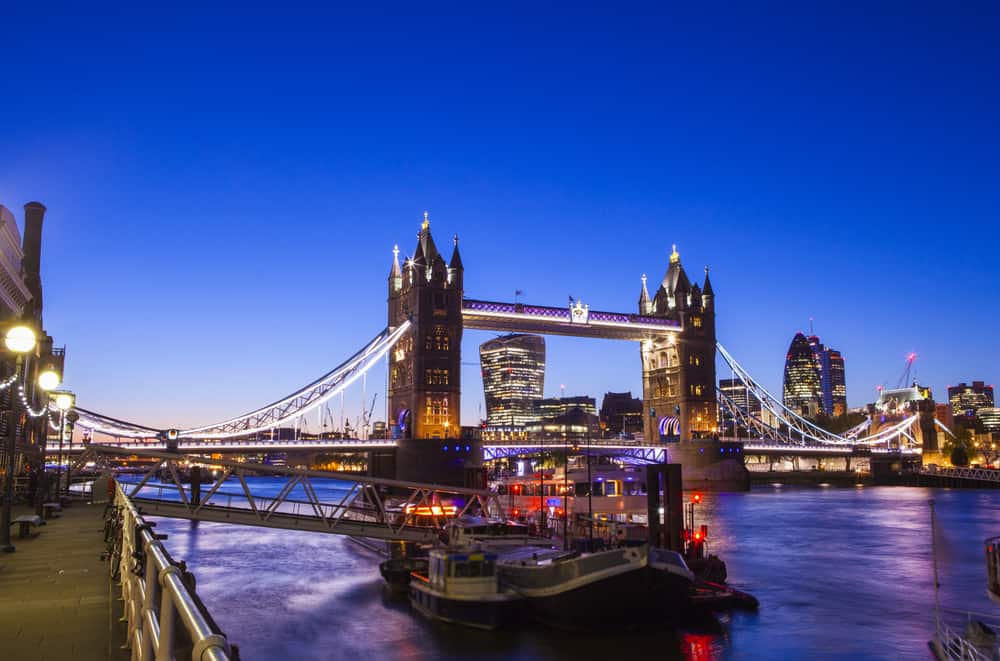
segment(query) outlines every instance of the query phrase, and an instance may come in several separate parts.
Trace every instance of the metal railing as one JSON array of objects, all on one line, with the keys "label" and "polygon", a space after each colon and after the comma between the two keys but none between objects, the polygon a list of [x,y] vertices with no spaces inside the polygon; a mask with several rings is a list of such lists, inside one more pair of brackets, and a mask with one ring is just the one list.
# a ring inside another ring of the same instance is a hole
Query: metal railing
[{"label": "metal railing", "polygon": [[178,627],[179,622],[191,644],[191,660],[196,661],[230,661],[230,648],[226,637],[211,624],[207,612],[195,593],[189,590],[182,577],[182,569],[173,562],[160,541],[127,497],[121,485],[116,485],[115,502],[122,517],[120,565],[121,587],[128,633],[128,643],[133,661],[157,660],[173,660],[180,639]]},{"label": "metal railing", "polygon": [[1000,484],[1000,470],[983,468],[948,468],[932,465],[924,468],[921,473],[925,475],[931,475],[941,477],[964,479],[975,480],[987,482],[994,482]]},{"label": "metal railing", "polygon": [[[204,458],[180,454],[148,451],[130,451],[133,456],[155,460],[147,464],[145,473],[136,482],[121,482],[130,501],[149,515],[320,532],[399,541],[430,542],[437,540],[450,518],[472,513],[503,517],[504,510],[496,494],[486,490],[410,482],[352,474],[291,468]],[[247,479],[258,475],[285,481],[277,496],[264,496],[250,489]],[[208,462],[220,472],[203,488],[199,476],[182,478],[188,465]],[[122,454],[121,448],[91,446],[77,463],[93,458],[99,461]],[[340,487],[332,492],[316,489],[323,480],[335,480]],[[295,493],[304,494],[305,501],[292,498]],[[152,479],[163,480],[158,486]]]},{"label": "metal railing", "polygon": [[954,631],[945,624],[939,620],[937,623],[934,644],[940,657],[948,661],[993,661],[993,659],[982,652],[967,639]]}]

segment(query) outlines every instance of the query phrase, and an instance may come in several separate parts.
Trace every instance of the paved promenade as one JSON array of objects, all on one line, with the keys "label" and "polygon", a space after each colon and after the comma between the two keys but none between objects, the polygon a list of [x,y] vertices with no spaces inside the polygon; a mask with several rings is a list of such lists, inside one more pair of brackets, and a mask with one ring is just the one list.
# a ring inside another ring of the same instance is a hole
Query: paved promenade
[{"label": "paved promenade", "polygon": [[[64,509],[60,516],[35,529],[40,534],[30,539],[18,539],[16,525],[11,527],[16,553],[0,555],[0,656],[4,661],[111,660],[128,659],[128,652],[118,649],[125,638],[124,624],[118,622],[121,613],[120,590],[108,580],[108,563],[99,559],[103,550],[103,505],[76,503]],[[27,506],[15,507],[14,516],[33,512]]]}]

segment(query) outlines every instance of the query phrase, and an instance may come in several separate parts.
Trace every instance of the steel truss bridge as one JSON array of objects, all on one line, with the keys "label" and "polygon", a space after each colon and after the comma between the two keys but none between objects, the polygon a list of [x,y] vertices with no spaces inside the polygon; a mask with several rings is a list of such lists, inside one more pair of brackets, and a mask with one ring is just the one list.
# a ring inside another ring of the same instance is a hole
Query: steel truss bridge
[{"label": "steel truss bridge", "polygon": [[[249,452],[295,450],[366,451],[395,446],[395,440],[324,439],[268,440],[262,436],[277,428],[298,424],[313,411],[322,414],[321,407],[377,365],[409,330],[410,322],[383,330],[335,369],[286,397],[248,413],[213,424],[174,430],[165,430],[129,422],[78,407],[78,425],[91,434],[111,437],[115,445],[130,451],[167,449],[167,436],[183,452]],[[873,452],[919,453],[919,443],[915,429],[919,417],[914,414],[873,431],[871,419],[842,434],[830,433],[787,407],[758,383],[720,343],[716,350],[746,392],[745,400],[737,403],[727,393],[717,389],[719,408],[751,433],[749,438],[736,439],[744,444],[744,454],[775,455],[848,456]],[[463,303],[463,322],[465,327],[636,340],[677,333],[681,330],[676,321],[638,315],[591,311],[580,306],[561,308],[465,299]],[[633,461],[662,461],[669,446],[658,442],[637,442],[605,440],[591,442],[593,448],[613,452]],[[483,457],[490,459],[539,451],[541,443],[486,443]],[[80,452],[73,444],[69,452]]]},{"label": "steel truss bridge", "polygon": [[[132,483],[119,476],[119,482],[131,502],[145,515],[328,533],[387,540],[430,543],[439,539],[451,517],[474,513],[503,518],[504,511],[497,494],[484,490],[443,486],[369,477],[356,474],[286,468],[243,462],[217,460],[169,452],[139,450],[128,453],[150,461],[144,473]],[[89,461],[109,466],[109,460],[122,454],[122,448],[93,444],[76,461],[77,470]],[[285,479],[277,495],[268,498],[254,493],[246,480],[262,476]],[[210,485],[185,482],[183,476],[190,466],[207,464],[221,469]],[[331,496],[329,488],[316,489],[333,483],[336,487]]]}]

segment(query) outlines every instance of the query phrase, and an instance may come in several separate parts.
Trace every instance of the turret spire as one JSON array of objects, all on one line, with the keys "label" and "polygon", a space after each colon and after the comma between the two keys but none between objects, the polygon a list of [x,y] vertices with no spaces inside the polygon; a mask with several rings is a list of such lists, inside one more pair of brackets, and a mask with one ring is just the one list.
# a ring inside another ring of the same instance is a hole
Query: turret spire
[{"label": "turret spire", "polygon": [[650,301],[647,286],[647,277],[644,272],[641,277],[642,284],[639,302],[639,308],[640,314],[648,314],[650,311]]},{"label": "turret spire", "polygon": [[449,263],[449,268],[461,270],[464,269],[459,251],[459,238],[457,233],[453,236],[454,246],[453,253]]},{"label": "turret spire", "polygon": [[711,284],[709,276],[709,268],[706,264],[705,269],[705,277],[704,284],[702,290],[704,296],[714,296],[714,291]]}]

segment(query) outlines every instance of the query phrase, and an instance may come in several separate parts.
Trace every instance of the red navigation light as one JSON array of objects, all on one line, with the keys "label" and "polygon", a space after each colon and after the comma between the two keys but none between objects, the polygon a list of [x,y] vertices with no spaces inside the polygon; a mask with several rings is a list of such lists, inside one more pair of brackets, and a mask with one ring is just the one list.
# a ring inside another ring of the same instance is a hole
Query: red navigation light
[{"label": "red navigation light", "polygon": [[521,513],[519,509],[514,509],[513,511],[513,515],[515,518],[520,516]]},{"label": "red navigation light", "polygon": [[695,493],[692,497],[694,503],[700,503],[702,500],[702,495],[699,493]]},{"label": "red navigation light", "polygon": [[700,531],[696,531],[693,536],[695,541],[701,541],[702,537],[701,533]]}]

